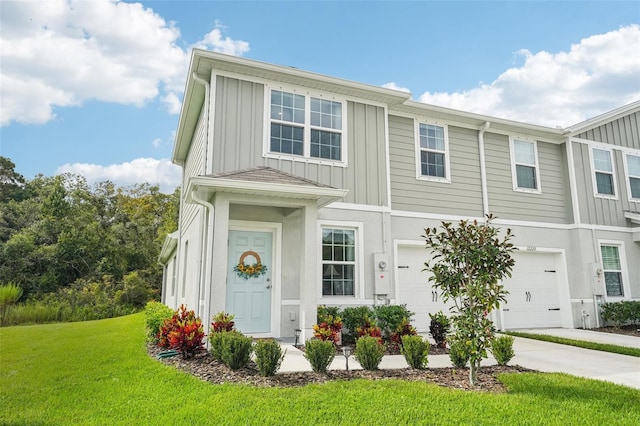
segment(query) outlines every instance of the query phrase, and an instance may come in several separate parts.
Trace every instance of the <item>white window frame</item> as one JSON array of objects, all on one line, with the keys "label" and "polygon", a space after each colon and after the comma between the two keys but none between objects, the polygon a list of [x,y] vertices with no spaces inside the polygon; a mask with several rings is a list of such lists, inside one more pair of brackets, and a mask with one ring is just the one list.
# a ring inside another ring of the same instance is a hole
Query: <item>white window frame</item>
[{"label": "white window frame", "polygon": [[[542,194],[539,161],[537,141],[521,137],[517,137],[509,136],[510,151],[510,155],[512,175],[513,190],[519,192],[523,192],[535,194]],[[517,166],[519,165],[533,167],[535,172],[535,182],[536,188],[527,188],[518,186],[517,173]],[[519,142],[532,144],[534,152],[534,164],[523,163],[516,162],[515,147],[515,142]]]},{"label": "white window frame", "polygon": [[624,159],[625,175],[628,198],[629,202],[640,203],[640,197],[633,197],[631,189],[631,178],[640,179],[640,175],[631,175],[629,168],[628,159],[629,156],[638,157],[640,160],[640,152],[623,152]]},{"label": "white window frame", "polygon": [[[609,147],[605,147],[601,145],[591,145],[589,151],[591,165],[592,171],[592,182],[593,186],[594,196],[598,198],[602,198],[616,200],[618,199],[618,190],[616,182],[616,177],[615,158],[614,154],[613,149]],[[594,157],[593,152],[594,148],[595,149],[608,152],[611,163],[612,170],[610,173],[612,177],[613,194],[602,194],[598,192],[597,183],[596,173],[605,173],[609,174],[609,172],[605,172],[596,170]]]},{"label": "white window frame", "polygon": [[[598,254],[599,264],[602,271],[601,275],[603,296],[604,294],[606,301],[617,301],[629,299],[631,298],[631,292],[625,251],[624,242],[617,240],[602,240],[598,239]],[[617,247],[620,261],[620,270],[622,282],[622,296],[607,296],[606,286],[605,271],[602,256],[602,246],[610,246]]]},{"label": "white window frame", "polygon": [[[318,270],[317,274],[318,278],[317,289],[318,299],[327,304],[338,304],[342,303],[349,304],[354,302],[354,300],[360,300],[364,299],[364,287],[362,282],[364,275],[363,222],[329,221],[323,220],[318,222],[318,239],[317,243],[318,251]],[[354,278],[354,295],[323,295],[322,289],[323,285],[323,278],[322,274],[323,270],[322,245],[322,233],[324,229],[351,230],[355,232],[355,255]]]},{"label": "white window frame", "polygon": [[[439,122],[419,119],[415,119],[414,124],[415,153],[416,179],[420,180],[444,183],[451,183],[450,151],[449,146],[448,125]],[[425,148],[422,148],[420,142],[420,124],[440,127],[443,128],[445,149],[442,151]],[[445,176],[443,177],[424,175],[422,173],[422,168],[421,155],[422,151],[443,153],[445,158]]]},{"label": "white window frame", "polygon": [[[263,157],[267,158],[282,159],[298,162],[320,164],[325,164],[333,166],[348,167],[347,108],[347,103],[346,99],[331,94],[325,93],[321,94],[304,89],[265,83],[264,110],[264,118]],[[305,115],[304,124],[276,120],[271,118],[271,91],[279,91],[304,96],[305,100]],[[291,154],[271,151],[271,122],[280,124],[303,127],[303,155]],[[315,129],[324,130],[328,132],[337,133],[341,134],[341,159],[337,160],[313,157],[310,155],[311,147],[311,129]],[[311,98],[330,101],[342,104],[341,128],[340,130],[321,127],[311,125]]]}]

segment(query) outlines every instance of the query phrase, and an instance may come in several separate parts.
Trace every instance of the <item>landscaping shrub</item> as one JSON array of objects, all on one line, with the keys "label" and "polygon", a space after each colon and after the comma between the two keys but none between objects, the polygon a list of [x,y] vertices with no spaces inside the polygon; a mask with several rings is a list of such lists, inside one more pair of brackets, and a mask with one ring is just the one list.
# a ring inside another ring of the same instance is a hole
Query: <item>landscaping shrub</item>
[{"label": "landscaping shrub", "polygon": [[279,343],[272,339],[266,339],[264,340],[258,340],[255,344],[253,349],[256,357],[256,364],[261,375],[266,376],[273,376],[278,370],[284,358],[286,351],[283,351]]},{"label": "landscaping shrub", "polygon": [[404,336],[413,336],[417,335],[417,331],[415,327],[412,326],[409,320],[405,318],[391,336],[391,341],[395,349],[399,349],[402,345],[402,340]]},{"label": "landscaping shrub", "polygon": [[365,370],[377,370],[382,359],[386,349],[377,338],[369,336],[359,337],[356,343],[356,347],[354,356],[355,358]]},{"label": "landscaping shrub", "polygon": [[380,328],[375,325],[376,324],[371,322],[367,322],[361,327],[357,328],[356,332],[358,337],[358,339],[362,337],[373,337],[381,344],[383,343],[382,332]]},{"label": "landscaping shrub", "polygon": [[615,327],[620,327],[627,324],[640,324],[640,301],[621,301],[619,302],[605,303],[601,305],[601,313],[602,317],[605,321],[613,323]]},{"label": "landscaping shrub", "polygon": [[469,350],[469,345],[462,341],[455,339],[449,342],[449,353],[450,359],[452,363],[455,368],[464,368],[466,367],[470,357]]},{"label": "landscaping shrub", "polygon": [[222,335],[221,361],[234,371],[247,366],[251,356],[253,339],[237,331],[229,331],[227,332],[213,333]]},{"label": "landscaping shrub", "polygon": [[160,302],[151,301],[146,304],[144,314],[148,340],[155,342],[158,340],[158,335],[165,320],[170,319],[174,313],[172,309]]},{"label": "landscaping shrub", "polygon": [[446,346],[446,337],[449,332],[451,328],[451,320],[441,311],[434,314],[429,314],[430,320],[430,325],[429,327],[430,333],[438,347],[445,348]]},{"label": "landscaping shrub", "polygon": [[335,357],[335,348],[332,342],[327,340],[310,339],[305,342],[305,351],[304,356],[310,363],[313,371],[317,373],[326,373],[328,367]]},{"label": "landscaping shrub", "polygon": [[314,333],[314,337],[321,340],[328,340],[337,345],[341,343],[342,320],[338,314],[340,310],[336,307],[327,307],[321,304],[318,308],[318,324],[313,326]]},{"label": "landscaping shrub", "polygon": [[358,306],[356,307],[347,307],[342,310],[341,316],[343,323],[343,341],[347,341],[350,343],[355,343],[357,336],[356,331],[359,327],[363,327],[367,322],[371,322],[371,318],[373,318],[373,310],[368,306]]},{"label": "landscaping shrub", "polygon": [[210,348],[209,350],[214,359],[222,362],[222,355],[223,351],[225,334],[229,332],[226,331],[222,331],[216,332],[209,333],[208,339],[210,343]]},{"label": "landscaping shrub", "polygon": [[408,310],[404,304],[402,305],[384,305],[374,306],[373,310],[375,319],[377,324],[381,329],[385,340],[389,341],[391,335],[400,325],[405,318],[410,321],[414,313]]},{"label": "landscaping shrub", "polygon": [[224,312],[219,312],[213,316],[211,324],[211,332],[232,331],[234,329],[235,324],[233,320],[235,316],[231,314]]},{"label": "landscaping shrub", "polygon": [[165,320],[158,335],[158,345],[165,348],[177,350],[181,354],[184,359],[192,358],[196,353],[204,348],[203,340],[205,336],[200,318],[196,317],[195,313],[192,309],[188,311],[183,304],[180,307],[169,320]]},{"label": "landscaping shrub", "polygon": [[334,307],[323,305],[318,305],[317,310],[317,323],[329,322],[329,316],[334,317],[340,317],[340,307]]},{"label": "landscaping shrub", "polygon": [[514,338],[510,336],[501,336],[494,339],[492,343],[491,351],[498,365],[504,366],[514,357],[515,353],[513,349]]},{"label": "landscaping shrub", "polygon": [[428,355],[430,347],[430,343],[421,337],[416,335],[403,335],[401,342],[401,350],[407,363],[411,368],[418,369],[423,369],[427,367],[428,363]]}]

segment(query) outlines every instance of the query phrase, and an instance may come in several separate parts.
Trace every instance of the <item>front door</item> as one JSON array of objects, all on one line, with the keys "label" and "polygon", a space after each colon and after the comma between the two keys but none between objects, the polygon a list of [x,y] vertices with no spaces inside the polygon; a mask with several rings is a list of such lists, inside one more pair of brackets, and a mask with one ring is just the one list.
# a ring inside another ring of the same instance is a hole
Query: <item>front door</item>
[{"label": "front door", "polygon": [[234,321],[237,329],[244,333],[267,333],[271,331],[271,321],[272,259],[272,234],[268,232],[240,231],[229,231],[229,241],[226,301],[226,310],[235,315]]}]

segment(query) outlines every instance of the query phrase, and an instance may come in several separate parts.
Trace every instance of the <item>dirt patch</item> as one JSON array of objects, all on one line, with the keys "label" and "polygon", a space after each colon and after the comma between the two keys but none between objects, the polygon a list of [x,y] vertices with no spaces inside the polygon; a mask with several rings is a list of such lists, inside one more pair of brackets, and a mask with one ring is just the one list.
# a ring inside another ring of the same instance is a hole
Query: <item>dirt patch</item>
[{"label": "dirt patch", "polygon": [[[324,383],[336,380],[370,379],[368,380],[396,379],[427,382],[450,388],[457,389],[492,392],[506,392],[504,385],[496,378],[499,373],[516,373],[533,371],[519,366],[496,366],[482,367],[478,373],[478,384],[474,387],[470,386],[468,378],[468,369],[440,368],[417,370],[408,368],[371,371],[361,370],[332,370],[325,374],[309,372],[279,373],[272,377],[262,377],[254,363],[250,362],[248,367],[235,371],[230,369],[220,362],[215,360],[208,352],[202,351],[192,359],[184,360],[179,356],[161,359],[160,362],[171,365],[210,383],[217,384],[231,383],[252,385],[262,387],[297,387],[315,383]],[[156,358],[161,351],[157,346],[149,345],[148,350],[150,356]]]}]

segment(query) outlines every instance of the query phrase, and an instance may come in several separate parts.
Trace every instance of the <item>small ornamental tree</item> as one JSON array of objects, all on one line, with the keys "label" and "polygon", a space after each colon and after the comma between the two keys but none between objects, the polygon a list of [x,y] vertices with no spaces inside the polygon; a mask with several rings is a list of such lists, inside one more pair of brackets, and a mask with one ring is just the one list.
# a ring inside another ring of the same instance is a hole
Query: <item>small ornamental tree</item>
[{"label": "small ornamental tree", "polygon": [[471,386],[476,384],[477,373],[482,359],[487,357],[487,349],[491,347],[494,331],[493,323],[488,317],[489,313],[505,301],[508,293],[500,283],[501,279],[511,276],[511,272],[515,263],[510,254],[516,249],[509,241],[514,236],[508,228],[504,238],[499,239],[499,229],[491,225],[493,215],[487,215],[485,224],[463,220],[454,228],[451,223],[443,222],[440,233],[436,228],[426,228],[424,238],[427,246],[433,253],[432,261],[425,262],[425,270],[433,274],[429,279],[437,289],[442,291],[444,301],[452,300],[454,304],[452,308],[455,340],[463,343],[468,351],[470,367],[469,375]]}]

